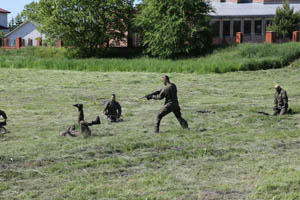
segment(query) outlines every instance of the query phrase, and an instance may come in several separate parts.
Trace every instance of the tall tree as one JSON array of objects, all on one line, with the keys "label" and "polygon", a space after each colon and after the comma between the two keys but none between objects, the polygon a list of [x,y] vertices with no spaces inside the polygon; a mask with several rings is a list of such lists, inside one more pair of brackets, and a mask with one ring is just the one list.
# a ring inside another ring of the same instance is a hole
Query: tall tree
[{"label": "tall tree", "polygon": [[21,14],[17,14],[17,15],[16,17],[11,19],[9,23],[9,31],[11,31],[18,27],[19,26],[24,22],[24,20]]},{"label": "tall tree", "polygon": [[38,17],[42,25],[41,27],[42,31],[46,33],[47,37],[51,39],[58,39],[63,40],[66,45],[73,47],[77,47],[81,56],[96,56],[98,50],[101,47],[111,39],[119,40],[123,39],[128,28],[126,24],[132,14],[134,0],[58,0],[40,0],[39,5],[39,12]]},{"label": "tall tree", "polygon": [[21,15],[24,21],[33,21],[39,23],[40,21],[38,14],[39,14],[39,3],[37,2],[32,1],[32,2],[26,5],[25,6],[22,12],[21,11]]},{"label": "tall tree", "polygon": [[169,57],[173,57],[179,54],[183,54],[195,52],[200,53],[205,53],[211,44],[212,40],[208,14],[212,11],[212,8],[208,1],[202,0],[144,0],[141,6],[141,10],[136,18],[135,23],[143,33],[143,44],[146,48],[146,52],[153,56],[157,56],[165,58]]},{"label": "tall tree", "polygon": [[288,3],[284,3],[283,6],[284,7],[279,7],[276,9],[276,13],[274,18],[273,21],[273,25],[272,25],[268,27],[267,28],[268,31],[272,31],[276,32],[277,36],[281,38],[289,37],[290,39],[292,36],[292,32],[297,30],[299,29],[300,21],[300,12],[294,12],[294,8],[291,8]]}]

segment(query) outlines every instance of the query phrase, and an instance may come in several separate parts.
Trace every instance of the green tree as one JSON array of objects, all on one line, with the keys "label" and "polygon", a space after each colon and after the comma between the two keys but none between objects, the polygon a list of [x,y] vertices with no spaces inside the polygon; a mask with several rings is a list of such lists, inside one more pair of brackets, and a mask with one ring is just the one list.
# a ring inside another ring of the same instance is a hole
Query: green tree
[{"label": "green tree", "polygon": [[54,0],[39,0],[38,18],[42,24],[41,28],[42,32],[46,33],[47,38],[54,40],[61,39],[65,45],[73,47],[78,50],[80,56],[84,57],[89,56],[97,56],[100,49],[112,39],[117,40],[122,40],[125,36],[128,26],[126,23],[130,20],[132,13],[134,0]]},{"label": "green tree", "polygon": [[0,48],[3,44],[3,38],[5,37],[5,33],[2,31],[0,31]]},{"label": "green tree", "polygon": [[34,1],[26,5],[25,6],[22,12],[21,11],[21,15],[24,21],[33,21],[37,23],[41,22],[40,21],[38,14],[39,12],[39,3]]},{"label": "green tree", "polygon": [[5,34],[3,31],[0,31],[0,39],[4,38]]},{"label": "green tree", "polygon": [[22,15],[21,14],[17,14],[17,15],[16,17],[11,19],[9,23],[9,31],[11,31],[18,27],[19,26],[23,23],[24,23],[24,19]]},{"label": "green tree", "polygon": [[212,38],[211,30],[210,30],[208,13],[212,12],[212,7],[207,1],[201,0],[144,0],[138,15],[137,16],[135,22],[136,26],[143,32],[143,38],[142,42],[146,49],[145,51],[152,56],[156,56],[165,58],[170,57],[174,57],[179,54],[196,53],[205,53],[209,48],[211,44]]},{"label": "green tree", "polygon": [[276,9],[276,13],[274,18],[273,21],[273,25],[267,27],[267,30],[276,32],[277,36],[278,37],[283,38],[287,37],[291,38],[292,36],[292,32],[298,30],[300,23],[300,12],[294,12],[294,8],[291,8],[288,3],[284,3],[283,6],[284,7],[279,7]]}]

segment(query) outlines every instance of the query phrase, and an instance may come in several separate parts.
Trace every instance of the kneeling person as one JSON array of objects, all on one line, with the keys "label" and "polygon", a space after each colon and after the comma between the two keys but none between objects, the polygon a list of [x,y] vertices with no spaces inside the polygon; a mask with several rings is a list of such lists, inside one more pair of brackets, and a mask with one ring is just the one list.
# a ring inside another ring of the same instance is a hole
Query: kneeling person
[{"label": "kneeling person", "polygon": [[112,93],[111,100],[106,103],[104,108],[103,112],[107,117],[110,121],[111,122],[119,122],[123,120],[120,118],[122,113],[122,109],[120,105],[116,100],[116,95]]},{"label": "kneeling person", "polygon": [[89,127],[90,126],[94,125],[101,124],[101,122],[99,116],[97,116],[96,120],[91,122],[88,122],[84,120],[83,104],[76,104],[72,106],[74,106],[78,108],[78,125],[80,126],[80,130],[76,130],[75,126],[73,126],[69,127],[66,131],[63,132],[59,135],[64,136],[69,135],[74,137],[79,136],[85,134],[83,135],[89,136],[91,135],[91,131]]},{"label": "kneeling person", "polygon": [[279,115],[277,114],[283,115],[287,113],[288,111],[288,99],[287,92],[283,89],[277,84],[275,86],[274,103],[275,105],[273,109],[274,111],[273,115]]}]

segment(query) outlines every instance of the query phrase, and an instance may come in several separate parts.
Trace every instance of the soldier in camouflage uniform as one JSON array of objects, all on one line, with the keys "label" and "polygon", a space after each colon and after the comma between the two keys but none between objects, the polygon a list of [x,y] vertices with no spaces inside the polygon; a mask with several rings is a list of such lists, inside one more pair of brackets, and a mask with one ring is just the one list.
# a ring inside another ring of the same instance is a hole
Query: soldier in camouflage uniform
[{"label": "soldier in camouflage uniform", "polygon": [[0,117],[2,117],[4,121],[0,122],[0,133],[6,133],[6,130],[4,126],[6,126],[7,122],[6,123],[7,119],[7,116],[5,112],[1,110],[0,111]]},{"label": "soldier in camouflage uniform", "polygon": [[275,86],[274,103],[275,105],[273,109],[274,111],[273,115],[279,115],[277,114],[283,115],[287,113],[288,111],[288,99],[287,92],[281,88],[277,83]]},{"label": "soldier in camouflage uniform", "polygon": [[75,129],[75,126],[72,126],[70,127],[65,131],[60,134],[61,136],[65,136],[69,135],[74,137],[82,135],[89,136],[91,135],[91,131],[89,127],[90,126],[102,123],[100,121],[100,119],[98,115],[96,119],[97,120],[90,122],[88,122],[84,120],[83,104],[76,104],[72,106],[74,106],[78,108],[78,124],[80,127],[80,131]]},{"label": "soldier in camouflage uniform", "polygon": [[120,118],[122,113],[122,109],[120,105],[116,100],[116,95],[112,93],[111,100],[106,103],[104,108],[103,112],[107,117],[110,122],[119,122],[123,120]]},{"label": "soldier in camouflage uniform", "polygon": [[166,75],[162,77],[162,79],[165,86],[165,87],[159,91],[158,91],[146,96],[148,100],[152,99],[157,100],[161,100],[165,98],[165,103],[163,107],[161,109],[157,116],[154,132],[159,133],[160,122],[164,116],[165,116],[171,112],[173,112],[176,117],[182,128],[186,129],[188,128],[188,124],[186,120],[182,118],[179,104],[177,96],[177,88],[175,84],[170,82],[169,77]]}]

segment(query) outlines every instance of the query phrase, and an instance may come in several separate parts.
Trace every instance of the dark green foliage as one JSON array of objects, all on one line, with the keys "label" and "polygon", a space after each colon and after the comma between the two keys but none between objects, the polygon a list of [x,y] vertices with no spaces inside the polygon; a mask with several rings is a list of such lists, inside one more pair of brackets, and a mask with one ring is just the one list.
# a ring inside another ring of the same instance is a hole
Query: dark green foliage
[{"label": "dark green foliage", "polygon": [[38,17],[42,25],[41,30],[46,33],[47,37],[52,40],[56,40],[59,39],[63,41],[66,46],[70,46],[74,48],[73,51],[76,50],[75,54],[80,57],[85,57],[98,56],[100,51],[104,49],[103,47],[112,39],[119,40],[124,39],[127,28],[129,19],[130,20],[133,13],[133,0],[108,0],[104,1],[92,0],[41,0],[39,3],[39,9]]},{"label": "dark green foliage", "polygon": [[4,38],[5,34],[3,31],[0,31],[0,39]]},{"label": "dark green foliage", "polygon": [[165,1],[157,0],[145,0],[141,8],[142,8],[136,19],[136,25],[139,27],[143,34],[143,44],[146,48],[146,53],[152,56],[165,58],[178,56],[178,54],[201,53],[207,52],[212,42],[210,27],[209,29],[209,19],[207,15],[212,9],[208,2],[197,0],[192,1],[188,0],[169,0]]},{"label": "dark green foliage", "polygon": [[276,32],[277,36],[280,38],[284,38],[286,37],[291,38],[292,36],[292,32],[297,30],[299,29],[300,21],[300,12],[294,12],[294,8],[293,7],[291,8],[288,3],[284,3],[282,8],[278,7],[276,10],[276,14],[273,20],[274,25],[267,27],[268,32],[269,31],[273,31]]}]

